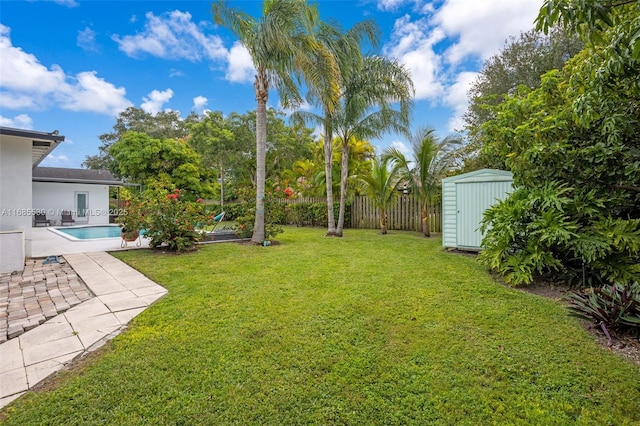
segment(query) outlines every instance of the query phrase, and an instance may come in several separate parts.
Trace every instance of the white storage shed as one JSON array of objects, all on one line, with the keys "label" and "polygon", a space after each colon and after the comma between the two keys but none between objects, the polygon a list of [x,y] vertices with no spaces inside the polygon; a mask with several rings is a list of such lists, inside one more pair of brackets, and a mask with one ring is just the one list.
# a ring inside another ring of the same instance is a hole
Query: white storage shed
[{"label": "white storage shed", "polygon": [[512,191],[513,178],[511,172],[491,169],[483,169],[442,179],[442,219],[443,223],[442,234],[443,247],[448,248],[454,248],[464,250],[477,251],[481,250],[482,235],[479,228],[484,211],[500,200],[506,198],[507,194]]}]

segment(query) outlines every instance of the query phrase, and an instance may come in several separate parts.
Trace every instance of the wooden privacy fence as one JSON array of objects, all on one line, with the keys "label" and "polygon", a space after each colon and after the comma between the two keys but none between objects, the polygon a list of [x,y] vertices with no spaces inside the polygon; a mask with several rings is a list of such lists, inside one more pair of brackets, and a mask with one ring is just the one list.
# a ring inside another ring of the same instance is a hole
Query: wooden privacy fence
[{"label": "wooden privacy fence", "polygon": [[[411,196],[403,196],[398,199],[394,205],[387,210],[387,228],[390,230],[404,230],[422,232],[421,217],[421,210],[419,201],[415,198]],[[380,225],[378,209],[372,201],[372,200],[365,196],[356,196],[350,207],[351,215],[351,228],[379,229]],[[439,203],[430,207],[431,213],[431,232],[442,232],[442,226],[441,207]],[[307,203],[326,203],[326,198],[320,197],[300,197],[302,198],[282,199],[278,199],[278,201],[286,204]]]},{"label": "wooden privacy fence", "polygon": [[[309,203],[327,203],[327,197],[299,197],[297,198],[281,198],[277,199],[278,202],[286,204]],[[338,199],[333,201],[339,201]]]},{"label": "wooden privacy fence", "polygon": [[[387,229],[394,230],[422,231],[421,218],[421,209],[419,201],[415,198],[411,196],[403,196],[397,199],[395,204],[388,208],[386,212],[387,218]],[[361,228],[378,229],[380,226],[380,219],[378,209],[375,205],[372,200],[365,196],[357,196],[351,206],[351,227],[356,228]],[[430,207],[430,228],[431,232],[442,232],[441,206],[437,204]]]}]

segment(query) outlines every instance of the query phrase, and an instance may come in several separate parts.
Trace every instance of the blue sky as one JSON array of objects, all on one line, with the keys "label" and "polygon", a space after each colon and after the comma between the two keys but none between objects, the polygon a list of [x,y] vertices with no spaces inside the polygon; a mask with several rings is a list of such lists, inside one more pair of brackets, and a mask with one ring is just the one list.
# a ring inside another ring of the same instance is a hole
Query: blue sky
[{"label": "blue sky", "polygon": [[[246,51],[227,30],[213,25],[210,1],[10,1],[0,0],[0,125],[42,131],[59,130],[67,139],[40,165],[79,168],[86,155],[95,155],[100,144],[98,136],[111,130],[118,112],[129,106],[136,106],[153,113],[168,109],[179,111],[184,118],[192,111],[214,110],[243,113],[255,109],[252,66]],[[499,51],[509,37],[531,29],[542,0],[373,0],[333,1],[319,0],[318,5],[322,19],[334,18],[346,28],[363,19],[375,19],[382,31],[382,42],[378,53],[396,59],[407,66],[412,74],[416,90],[413,128],[430,125],[442,137],[460,128],[460,118],[467,105],[466,93],[483,61]],[[406,150],[404,137],[392,134],[371,142],[380,149],[392,144]],[[259,15],[262,3],[254,1],[229,1],[230,5],[239,7],[252,14]],[[269,105],[278,107],[277,93],[271,91]]]}]

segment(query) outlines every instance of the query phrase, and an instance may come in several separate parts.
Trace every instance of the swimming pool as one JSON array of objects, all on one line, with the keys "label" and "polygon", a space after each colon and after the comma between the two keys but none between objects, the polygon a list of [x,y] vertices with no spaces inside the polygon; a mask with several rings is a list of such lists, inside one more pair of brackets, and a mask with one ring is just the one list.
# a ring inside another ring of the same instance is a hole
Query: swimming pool
[{"label": "swimming pool", "polygon": [[121,228],[117,225],[97,225],[93,226],[58,227],[56,227],[50,230],[60,234],[68,239],[87,240],[114,238],[121,238]]}]

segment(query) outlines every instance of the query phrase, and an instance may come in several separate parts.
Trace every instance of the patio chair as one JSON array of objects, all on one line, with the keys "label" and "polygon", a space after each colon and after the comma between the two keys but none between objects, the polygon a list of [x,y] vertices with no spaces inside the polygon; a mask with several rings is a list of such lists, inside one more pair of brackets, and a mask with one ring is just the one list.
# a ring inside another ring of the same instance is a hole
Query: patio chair
[{"label": "patio chair", "polygon": [[75,222],[70,211],[62,211],[61,218],[61,225],[70,224],[74,224]]},{"label": "patio chair", "polygon": [[50,225],[50,221],[46,218],[46,214],[44,213],[36,213],[34,216],[34,226],[42,225],[44,226],[48,226]]}]

